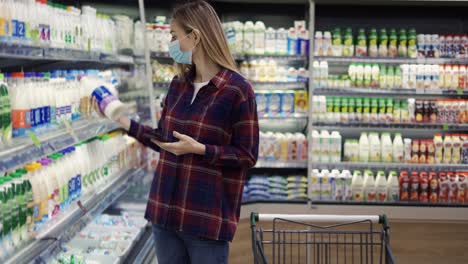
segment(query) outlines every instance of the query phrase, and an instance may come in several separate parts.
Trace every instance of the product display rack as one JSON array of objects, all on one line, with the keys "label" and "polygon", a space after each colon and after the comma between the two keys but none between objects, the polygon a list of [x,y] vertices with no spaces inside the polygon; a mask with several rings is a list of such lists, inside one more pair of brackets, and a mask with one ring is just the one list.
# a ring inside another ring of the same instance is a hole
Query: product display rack
[{"label": "product display rack", "polygon": [[[337,131],[343,136],[342,144],[347,137],[357,138],[362,131],[401,133],[408,137],[422,135],[432,138],[435,133],[468,133],[468,124],[418,123],[332,123],[318,122],[309,117],[309,147],[312,143],[311,130],[320,130]],[[468,90],[459,89],[453,90],[435,89],[393,89],[346,87],[339,88],[323,87],[315,87],[311,81],[309,101],[316,95],[325,96],[354,96],[376,98],[384,97],[401,99],[408,98],[435,99],[468,99]],[[355,162],[342,162],[326,163],[314,161],[311,151],[309,153],[309,174],[312,169],[364,170],[391,170],[462,171],[468,170],[468,164],[426,164]],[[350,63],[380,63],[389,65],[406,64],[439,64],[468,65],[468,59],[464,58],[407,58],[353,57],[313,56],[313,52],[311,52],[309,61],[327,61],[329,69],[338,69],[342,72]],[[364,211],[366,206],[374,206],[379,205],[389,207],[393,206],[434,207],[466,207],[466,204],[431,204],[415,202],[388,202],[382,203],[346,201],[326,201],[311,199],[310,205],[313,210],[315,205],[325,206],[362,206]],[[323,1],[316,1],[310,0],[310,30],[311,51],[314,50],[314,30],[316,19],[316,4],[324,4]],[[332,4],[355,4],[348,1],[337,1]],[[359,20],[350,16],[346,20],[349,24],[353,20]],[[403,6],[416,3],[414,1],[405,1]],[[395,5],[390,0],[380,4]],[[435,4],[443,2],[439,1],[422,1]],[[316,72],[311,71],[311,80]],[[311,190],[311,180],[309,180],[309,190]],[[313,111],[309,108],[310,117]],[[401,25],[401,27],[408,27],[408,25]],[[375,4],[369,1],[368,5]],[[312,198],[310,191],[308,196]]]},{"label": "product display rack", "polygon": [[6,263],[27,263],[44,260],[54,255],[54,252],[60,248],[60,244],[74,235],[80,228],[94,217],[101,213],[121,196],[125,193],[129,186],[129,182],[133,181],[136,178],[142,177],[146,172],[142,169],[129,169],[117,173],[112,180],[108,183],[100,190],[96,190],[85,197],[74,203],[64,212],[60,214],[55,222],[50,223],[50,225],[36,235],[33,241],[8,259]]}]

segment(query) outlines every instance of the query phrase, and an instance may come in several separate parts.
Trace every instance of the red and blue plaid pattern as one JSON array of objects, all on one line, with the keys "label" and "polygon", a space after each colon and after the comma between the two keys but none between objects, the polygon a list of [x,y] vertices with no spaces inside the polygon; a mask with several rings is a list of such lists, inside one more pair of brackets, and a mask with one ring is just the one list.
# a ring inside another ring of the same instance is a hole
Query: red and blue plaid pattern
[{"label": "red and blue plaid pattern", "polygon": [[251,86],[239,73],[223,69],[204,87],[200,90],[192,105],[193,87],[193,71],[186,80],[174,79],[171,84],[158,126],[166,142],[177,142],[172,134],[173,130],[187,135],[206,145],[206,154],[203,156],[192,154],[177,156],[161,149],[142,135],[152,129],[132,121],[129,134],[147,146],[160,152],[160,160],[152,184],[145,217],[154,224],[191,235],[216,240],[232,241],[239,218],[242,195],[247,170],[255,165],[258,154],[259,130],[255,96]]}]

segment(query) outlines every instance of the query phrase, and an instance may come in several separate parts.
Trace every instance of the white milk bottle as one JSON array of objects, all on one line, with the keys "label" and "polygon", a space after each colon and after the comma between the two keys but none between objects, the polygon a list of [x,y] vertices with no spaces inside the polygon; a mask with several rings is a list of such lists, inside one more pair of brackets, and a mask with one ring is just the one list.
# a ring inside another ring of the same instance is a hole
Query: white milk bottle
[{"label": "white milk bottle", "polygon": [[359,162],[367,162],[369,161],[370,149],[369,140],[367,136],[367,133],[361,133],[361,135],[359,141]]},{"label": "white milk bottle", "polygon": [[364,174],[364,191],[365,201],[371,202],[375,202],[376,200],[376,195],[375,180],[373,172],[369,170],[366,170]]},{"label": "white milk bottle", "polygon": [[393,162],[400,163],[404,163],[405,159],[405,150],[401,133],[396,133],[395,136],[393,143]]},{"label": "white milk bottle", "polygon": [[317,130],[313,130],[312,133],[312,146],[310,147],[311,153],[311,159],[313,163],[319,162],[321,159],[321,138],[319,133]]},{"label": "white milk bottle", "polygon": [[268,27],[265,34],[265,54],[276,54],[276,32],[272,27]]},{"label": "white milk bottle", "polygon": [[372,162],[381,162],[382,158],[381,157],[381,145],[378,133],[370,133],[369,136],[369,145],[370,149],[369,154],[371,163]]},{"label": "white milk bottle", "polygon": [[352,191],[352,200],[355,201],[364,201],[364,180],[362,175],[360,171],[354,171],[351,185]]},{"label": "white milk bottle", "polygon": [[237,21],[235,22],[234,23],[234,28],[236,36],[235,51],[236,49],[237,54],[243,54],[243,49],[244,37],[243,33],[244,29],[244,25],[242,22],[238,21]]},{"label": "white milk bottle", "polygon": [[320,79],[320,87],[322,88],[326,88],[326,86],[328,78],[328,74],[329,70],[328,69],[328,65],[327,61],[321,61],[319,66],[319,70],[320,74],[319,73]]},{"label": "white milk bottle", "polygon": [[320,185],[319,172],[317,169],[313,169],[311,172],[310,177],[310,182],[311,182],[310,186],[311,190],[310,189],[311,199],[314,201],[319,201],[320,199],[321,187]]},{"label": "white milk bottle", "polygon": [[388,201],[394,201],[392,202],[399,201],[399,192],[400,194],[399,180],[396,171],[391,171],[390,170],[389,175],[387,182],[387,195]]},{"label": "white milk bottle", "polygon": [[259,54],[261,55],[265,54],[265,29],[266,31],[265,24],[261,21],[257,21],[255,24],[254,44],[255,47],[254,52],[255,50],[255,54]]},{"label": "white milk bottle", "polygon": [[352,180],[353,176],[351,174],[349,170],[343,170],[341,174],[345,181],[345,182],[343,185],[344,189],[343,190],[344,200],[346,201],[350,201],[353,199],[352,186]]},{"label": "white milk bottle", "polygon": [[279,28],[276,32],[276,38],[277,36],[276,43],[276,52],[283,55],[287,54],[288,40],[288,32],[287,30],[283,28]]},{"label": "white milk bottle", "polygon": [[255,27],[253,22],[251,21],[246,21],[244,25],[244,36],[243,51],[247,54],[254,54],[255,52]]},{"label": "white milk bottle", "polygon": [[335,163],[337,163],[341,161],[341,160],[342,138],[338,131],[333,131],[330,136],[330,142],[331,140],[330,149],[330,162]]},{"label": "white milk bottle", "polygon": [[314,43],[314,56],[323,56],[323,35],[321,31],[317,31],[315,32]]},{"label": "white milk bottle", "polygon": [[321,176],[319,173],[319,177],[321,184],[321,200],[325,201],[329,201],[331,200],[332,190],[332,185],[330,179],[330,172],[327,170],[322,170],[321,172]]},{"label": "white milk bottle", "polygon": [[343,198],[342,187],[340,177],[340,172],[337,170],[335,169],[331,171],[331,173],[329,179],[331,187],[331,200],[335,201],[342,200]]},{"label": "white milk bottle", "polygon": [[327,130],[322,130],[320,136],[320,162],[322,162],[326,163],[330,162],[330,135]]},{"label": "white milk bottle", "polygon": [[[338,170],[338,176],[335,177],[335,183],[334,200],[338,201],[342,201],[346,200],[346,175],[343,174],[343,172],[341,173],[340,174]],[[332,172],[333,173],[335,170],[332,171]]]},{"label": "white milk bottle", "polygon": [[382,162],[386,163],[390,163],[393,162],[393,146],[391,138],[390,133],[382,133],[381,144],[381,156]]},{"label": "white milk bottle", "polygon": [[288,37],[287,41],[288,45],[287,46],[288,54],[291,55],[297,55],[298,36],[298,33],[295,28],[291,27],[288,32]]},{"label": "white milk bottle", "polygon": [[376,189],[376,197],[378,202],[385,202],[387,199],[387,179],[386,179],[384,171],[378,171],[375,183]]}]

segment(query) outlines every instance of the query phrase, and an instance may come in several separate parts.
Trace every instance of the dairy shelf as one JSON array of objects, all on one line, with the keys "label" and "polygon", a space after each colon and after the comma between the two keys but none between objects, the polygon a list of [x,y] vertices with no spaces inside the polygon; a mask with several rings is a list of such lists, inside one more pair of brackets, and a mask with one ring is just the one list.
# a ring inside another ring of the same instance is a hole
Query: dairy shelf
[{"label": "dairy shelf", "polygon": [[408,124],[400,123],[358,123],[360,124],[339,123],[331,124],[333,123],[313,122],[313,127],[329,130],[343,130],[364,131],[368,131],[370,130],[378,132],[378,131],[387,132],[401,132],[402,129],[409,130],[436,130],[441,131],[460,132],[464,132],[468,131],[468,124],[443,124],[421,123],[406,123]]},{"label": "dairy shelf", "polygon": [[[116,176],[99,191],[95,191],[71,205],[68,210],[62,213],[58,216],[57,220],[36,235],[35,239],[7,260],[6,263],[28,263],[37,261],[39,262],[49,258],[55,250],[60,249],[60,245],[63,239],[69,238],[85,224],[102,212],[117,200],[130,187],[129,183],[135,178],[139,177],[146,172],[142,169],[129,169],[118,172]],[[78,203],[80,203],[85,210],[81,209]]]},{"label": "dairy shelf", "polygon": [[28,137],[11,139],[11,141],[4,145],[0,146],[0,171],[8,171],[26,163],[31,162],[65,148],[69,146],[98,135],[107,132],[117,129],[118,127],[116,123],[105,119],[102,120],[82,120],[72,123],[72,133],[64,126],[43,135],[37,136],[40,142],[40,145],[35,145],[32,139]]},{"label": "dairy shelf", "polygon": [[132,65],[136,62],[132,56],[117,54],[109,54],[98,52],[92,52],[80,50],[49,48],[34,47],[21,45],[13,45],[4,43],[0,43],[0,58],[6,60],[10,63],[10,60],[24,60],[42,62],[56,62],[60,61],[73,62],[86,62],[106,64],[127,65]]},{"label": "dairy shelf", "polygon": [[[294,82],[267,82],[253,81],[249,81],[253,88],[253,89],[257,91],[262,90],[296,90],[305,89],[307,86],[307,82],[300,82],[302,81]],[[165,89],[169,89],[170,83],[170,81],[164,82],[165,81],[161,82],[157,81],[159,82],[153,82],[153,88],[156,89],[160,90]]]},{"label": "dairy shelf", "polygon": [[261,203],[268,204],[307,204],[308,199],[294,199],[290,200],[284,199],[283,200],[279,199],[254,199],[250,200],[242,201],[242,205],[248,205]]},{"label": "dairy shelf", "polygon": [[299,55],[279,54],[236,54],[232,56],[234,56],[235,60],[240,61],[244,61],[264,59],[273,59],[277,61],[293,62],[297,61],[300,62],[304,62],[308,60],[308,56],[304,55]]},{"label": "dairy shelf", "polygon": [[153,250],[154,244],[154,240],[153,236],[152,227],[150,224],[143,229],[142,234],[139,240],[138,240],[130,251],[129,255],[126,257],[124,263],[148,263],[144,261],[149,258]]},{"label": "dairy shelf", "polygon": [[375,63],[398,64],[468,64],[468,58],[402,58],[396,57],[398,58],[366,57],[345,57],[323,56],[317,56],[313,59],[324,61],[326,61],[329,63],[343,64],[354,63]]},{"label": "dairy shelf", "polygon": [[272,161],[258,160],[255,167],[254,168],[266,168],[285,169],[307,169],[307,161]]},{"label": "dairy shelf", "polygon": [[468,169],[468,164],[424,164],[402,163],[392,163],[370,162],[341,162],[331,163],[315,162],[311,162],[311,169],[346,169],[353,170],[355,169],[360,170],[371,169],[394,170],[401,170],[399,169],[409,170],[413,169],[418,170],[447,171],[462,171]]},{"label": "dairy shelf", "polygon": [[464,98],[468,97],[468,90],[430,90],[408,89],[393,89],[371,88],[358,88],[351,87],[347,88],[313,88],[313,95],[347,96],[359,95],[371,97],[397,97],[401,98],[416,97],[432,97],[436,98],[445,97],[460,97]]},{"label": "dairy shelf", "polygon": [[454,203],[453,204],[449,203],[445,204],[439,203],[428,203],[412,201],[385,202],[378,202],[356,201],[331,201],[315,200],[311,200],[312,205],[339,205],[362,206],[385,206],[418,207],[450,207],[455,208],[464,207],[468,207],[468,203],[464,204]]}]

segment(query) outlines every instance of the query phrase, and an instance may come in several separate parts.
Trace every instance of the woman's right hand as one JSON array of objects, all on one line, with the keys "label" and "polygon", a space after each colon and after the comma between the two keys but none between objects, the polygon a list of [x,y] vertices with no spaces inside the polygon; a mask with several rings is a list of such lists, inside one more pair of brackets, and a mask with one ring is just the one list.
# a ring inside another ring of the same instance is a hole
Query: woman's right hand
[{"label": "woman's right hand", "polygon": [[92,105],[94,109],[94,110],[98,115],[99,117],[103,118],[107,118],[105,114],[102,111],[98,105],[96,98],[93,95],[92,100]]}]

